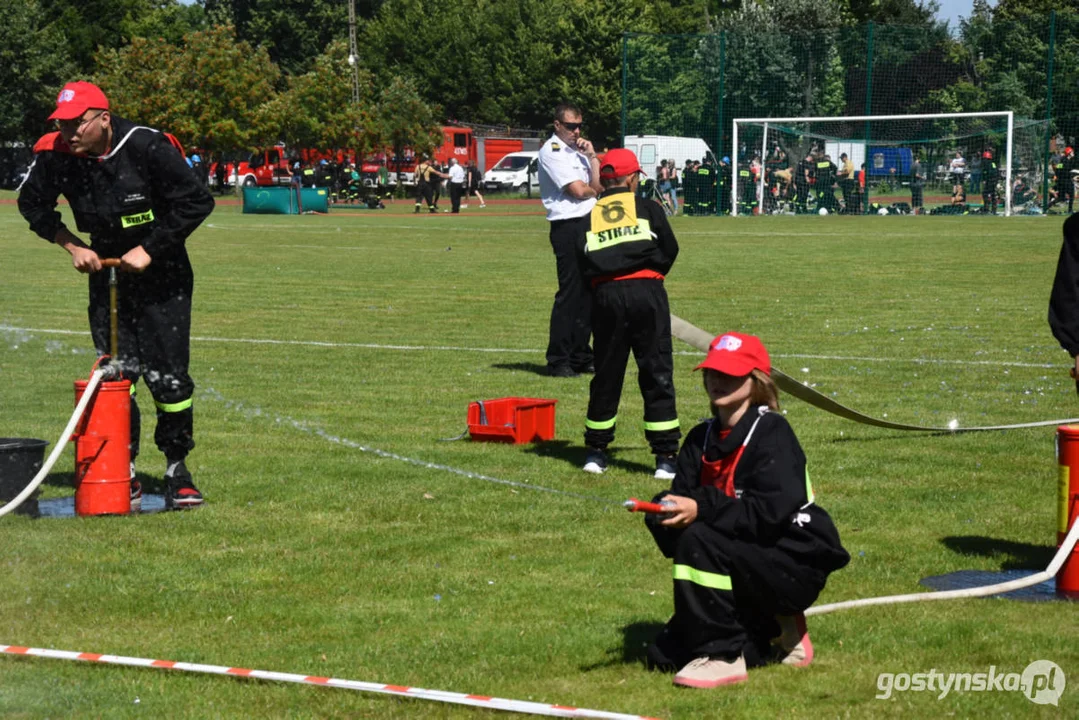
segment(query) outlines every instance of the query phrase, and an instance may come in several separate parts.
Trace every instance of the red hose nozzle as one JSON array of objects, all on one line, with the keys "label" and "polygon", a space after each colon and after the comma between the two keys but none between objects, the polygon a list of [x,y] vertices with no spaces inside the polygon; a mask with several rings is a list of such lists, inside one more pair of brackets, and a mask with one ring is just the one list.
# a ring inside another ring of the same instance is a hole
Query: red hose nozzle
[{"label": "red hose nozzle", "polygon": [[666,502],[656,503],[642,501],[635,498],[631,498],[622,504],[630,512],[642,512],[654,514],[661,514],[669,512],[674,504]]}]

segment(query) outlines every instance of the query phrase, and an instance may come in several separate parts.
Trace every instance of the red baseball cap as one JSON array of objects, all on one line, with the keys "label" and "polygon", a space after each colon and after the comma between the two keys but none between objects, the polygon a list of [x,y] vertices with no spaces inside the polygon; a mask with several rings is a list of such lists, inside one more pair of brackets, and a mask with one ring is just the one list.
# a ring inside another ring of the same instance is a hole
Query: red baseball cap
[{"label": "red baseball cap", "polygon": [[607,152],[602,160],[600,174],[601,178],[612,179],[629,175],[635,172],[640,172],[644,174],[634,153],[630,149],[616,148]]},{"label": "red baseball cap", "polygon": [[704,361],[697,366],[694,370],[711,369],[737,378],[747,375],[756,368],[769,375],[771,370],[770,360],[767,351],[757,336],[728,332],[715,338]]},{"label": "red baseball cap", "polygon": [[109,102],[102,90],[95,85],[85,81],[79,81],[66,84],[57,97],[57,109],[49,116],[48,120],[71,120],[81,117],[86,110],[90,109],[109,110]]}]

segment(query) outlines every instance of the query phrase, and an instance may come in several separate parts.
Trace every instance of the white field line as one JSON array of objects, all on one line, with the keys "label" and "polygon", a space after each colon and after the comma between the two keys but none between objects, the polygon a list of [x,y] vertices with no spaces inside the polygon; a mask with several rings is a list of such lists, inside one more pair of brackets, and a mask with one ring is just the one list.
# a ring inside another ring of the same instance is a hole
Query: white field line
[{"label": "white field line", "polygon": [[[508,348],[367,343],[357,343],[305,340],[286,340],[263,338],[233,338],[209,336],[191,336],[193,342],[282,346],[317,347],[328,348],[436,352],[440,351],[455,352],[522,354],[540,355],[545,351],[535,348]],[[790,353],[770,353],[772,358],[820,360],[843,362],[903,363],[923,365],[989,366],[1051,369],[1060,366],[1055,363],[1039,363],[999,360],[963,360],[916,358],[900,358]],[[18,327],[0,324],[0,332],[31,333],[90,337],[88,331]],[[697,350],[674,351],[675,356],[701,356]]]}]

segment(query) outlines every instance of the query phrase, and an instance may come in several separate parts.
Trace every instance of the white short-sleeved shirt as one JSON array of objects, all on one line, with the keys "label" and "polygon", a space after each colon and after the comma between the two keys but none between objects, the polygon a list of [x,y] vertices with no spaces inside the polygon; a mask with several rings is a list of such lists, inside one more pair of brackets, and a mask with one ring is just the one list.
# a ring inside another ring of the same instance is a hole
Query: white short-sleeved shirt
[{"label": "white short-sleeved shirt", "polygon": [[567,193],[564,188],[577,179],[589,185],[591,176],[591,167],[589,159],[575,148],[569,146],[555,134],[541,148],[539,152],[539,179],[542,201],[547,211],[547,221],[554,221],[580,217],[589,214],[596,202],[596,198],[578,199]]},{"label": "white short-sleeved shirt", "polygon": [[456,164],[451,166],[448,173],[449,175],[449,182],[454,183],[464,183],[465,179],[465,169],[458,164]]}]

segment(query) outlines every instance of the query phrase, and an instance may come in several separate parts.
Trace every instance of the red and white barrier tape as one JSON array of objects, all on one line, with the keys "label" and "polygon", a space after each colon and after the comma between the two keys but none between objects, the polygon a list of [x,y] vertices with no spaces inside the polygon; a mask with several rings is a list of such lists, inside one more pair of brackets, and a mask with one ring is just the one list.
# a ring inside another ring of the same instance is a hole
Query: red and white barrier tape
[{"label": "red and white barrier tape", "polygon": [[250,678],[263,680],[333,687],[500,710],[546,716],[573,718],[601,718],[611,720],[656,720],[655,718],[574,707],[419,688],[306,675],[239,668],[81,652],[0,645],[0,653],[6,654],[92,662],[105,664],[164,669]]}]

